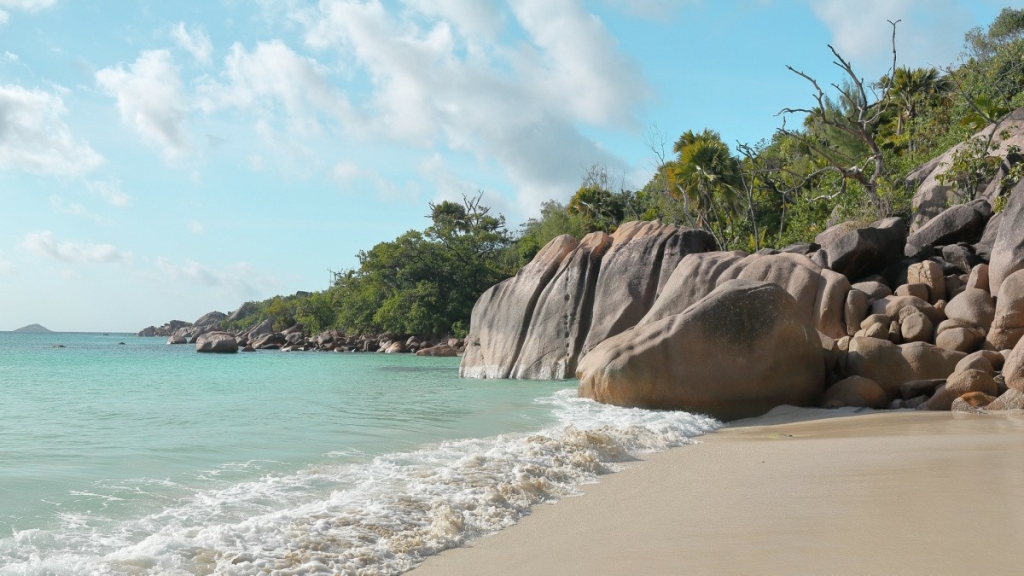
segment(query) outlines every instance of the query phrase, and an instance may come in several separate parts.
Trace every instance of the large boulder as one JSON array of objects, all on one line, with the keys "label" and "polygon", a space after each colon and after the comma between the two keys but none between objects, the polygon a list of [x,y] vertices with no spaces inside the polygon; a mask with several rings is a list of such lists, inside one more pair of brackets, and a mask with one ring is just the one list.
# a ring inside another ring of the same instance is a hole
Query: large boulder
[{"label": "large boulder", "polygon": [[250,344],[254,349],[259,350],[279,349],[287,344],[287,337],[280,333],[276,333],[265,334],[254,339],[250,339]]},{"label": "large boulder", "polygon": [[918,229],[908,237],[906,253],[911,256],[916,255],[924,245],[944,246],[961,242],[974,243],[979,241],[983,233],[985,225],[992,213],[992,208],[988,201],[983,199],[978,199],[965,204],[955,205],[941,212]]},{"label": "large boulder", "polygon": [[991,327],[995,314],[996,305],[994,301],[987,291],[977,289],[967,289],[949,301],[944,310],[947,318],[963,325],[976,327],[985,332]]},{"label": "large boulder", "polygon": [[857,376],[853,376],[842,380],[834,384],[825,391],[822,408],[861,407],[880,409],[887,405],[887,394],[878,384],[869,379]]},{"label": "large boulder", "polygon": [[269,334],[273,333],[273,327],[274,321],[270,317],[248,331],[246,335],[249,340],[254,340]]},{"label": "large boulder", "polygon": [[259,308],[258,304],[250,301],[243,304],[236,310],[226,317],[226,322],[233,322],[257,311]]},{"label": "large boulder", "polygon": [[[681,261],[665,285],[658,299],[640,324],[650,323],[682,312],[726,282],[737,279],[771,282],[784,288],[797,302],[797,306],[816,328],[831,338],[837,339],[847,335],[848,328],[846,304],[851,288],[848,280],[842,275],[818,266],[803,256],[790,253],[745,255],[741,252],[714,252],[687,256]],[[860,319],[850,318],[859,325]]]},{"label": "large boulder", "polygon": [[601,265],[601,259],[612,243],[612,237],[602,232],[596,232],[586,236],[574,250],[563,261],[553,277],[541,293],[521,349],[512,369],[511,377],[519,379],[561,379],[573,377],[579,357],[592,322],[595,289]]},{"label": "large boulder", "polygon": [[1024,340],[1021,340],[1012,350],[1005,362],[1002,371],[1006,386],[1010,389],[1016,390],[1020,392],[1024,392]]},{"label": "large boulder", "polygon": [[1024,269],[1012,274],[1003,281],[999,291],[992,322],[986,340],[987,347],[996,350],[1011,349],[1024,337]]},{"label": "large boulder", "polygon": [[195,342],[196,351],[202,353],[236,353],[239,347],[236,339],[233,334],[225,332],[207,332],[198,337]]},{"label": "large boulder", "polygon": [[454,347],[447,344],[440,344],[436,346],[424,348],[417,351],[415,356],[426,357],[458,357],[458,350]]},{"label": "large boulder", "polygon": [[997,384],[991,375],[983,371],[971,369],[951,375],[945,384],[939,386],[932,397],[918,408],[924,410],[939,410],[946,411],[950,410],[955,400],[968,393],[981,392],[993,397],[997,395]]},{"label": "large boulder", "polygon": [[887,218],[876,222],[867,227],[849,230],[842,234],[834,233],[831,228],[818,236],[816,240],[822,246],[821,251],[825,253],[827,267],[844,275],[852,281],[880,272],[902,259],[907,238],[907,226],[901,218]]},{"label": "large boulder", "polygon": [[989,276],[990,290],[992,294],[998,294],[1002,283],[1006,278],[1018,270],[1024,269],[1024,180],[1021,180],[1013,189],[1008,203],[1001,213],[1002,217],[992,250],[989,263]]},{"label": "large boulder", "polygon": [[488,289],[475,303],[471,316],[471,328],[466,340],[467,346],[459,371],[461,377],[488,378],[508,378],[521,348],[532,318],[534,309],[541,293],[560,266],[564,258],[577,247],[578,242],[569,235],[562,235],[552,240],[525,266],[515,276]]},{"label": "large boulder", "polygon": [[824,351],[814,325],[800,311],[794,298],[776,284],[743,280],[726,283],[682,313],[642,325],[604,341],[582,359],[577,372],[581,396],[621,406],[688,410],[727,419],[760,415],[779,405],[813,406],[819,402],[825,379]]},{"label": "large boulder", "polygon": [[202,316],[193,323],[193,326],[201,328],[219,328],[222,321],[226,320],[228,316],[222,312],[212,311]]},{"label": "large boulder", "polygon": [[483,294],[474,307],[460,372],[463,377],[494,378],[563,378],[573,376],[577,360],[603,340],[632,327],[648,312],[679,262],[688,254],[715,249],[714,238],[706,232],[652,222],[637,221],[624,224],[611,236],[600,233],[592,234],[579,243],[567,235],[554,239],[516,276],[493,287]]},{"label": "large boulder", "polygon": [[942,348],[921,342],[896,345],[886,340],[862,337],[854,337],[850,342],[847,358],[847,374],[851,376],[860,376],[873,380],[893,399],[900,394],[900,388],[903,383],[919,380],[944,379],[953,373],[957,364],[966,354]]},{"label": "large boulder", "polygon": [[583,355],[603,341],[636,325],[652,307],[658,295],[681,260],[689,254],[712,251],[718,249],[714,239],[708,232],[680,228],[655,222],[634,221],[621,225],[612,236],[612,243],[602,259],[595,289],[591,325],[582,349]]}]

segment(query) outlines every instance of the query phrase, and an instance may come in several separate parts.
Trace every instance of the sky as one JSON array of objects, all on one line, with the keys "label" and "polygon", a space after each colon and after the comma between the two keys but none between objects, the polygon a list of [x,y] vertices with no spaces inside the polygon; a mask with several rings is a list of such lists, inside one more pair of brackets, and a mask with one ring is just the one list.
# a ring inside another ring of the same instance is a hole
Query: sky
[{"label": "sky", "polygon": [[55,331],[133,331],[175,319],[191,321],[211,310],[231,311],[245,301],[328,288],[331,272],[358,267],[358,252],[428,224],[429,203],[478,195],[515,230],[547,200],[567,201],[590,166],[602,166],[627,188],[641,188],[656,168],[651,142],[673,142],[683,131],[713,128],[732,146],[768,139],[781,122],[780,109],[812,105],[810,85],[784,68],[789,64],[828,83],[840,80],[827,46],[832,43],[869,80],[883,75],[892,59],[890,22],[899,20],[897,43],[899,65],[943,67],[957,61],[967,29],[989,24],[1003,6],[1024,8],[1024,0],[213,0],[195,2],[140,0],[0,0],[0,331],[38,322]]}]

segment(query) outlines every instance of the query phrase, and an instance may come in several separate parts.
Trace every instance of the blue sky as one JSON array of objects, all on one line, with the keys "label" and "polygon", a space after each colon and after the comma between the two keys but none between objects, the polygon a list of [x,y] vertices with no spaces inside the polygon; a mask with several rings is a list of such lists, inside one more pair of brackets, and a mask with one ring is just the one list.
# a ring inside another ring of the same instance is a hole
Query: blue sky
[{"label": "blue sky", "polygon": [[869,79],[883,74],[891,56],[888,20],[899,20],[900,64],[945,66],[955,61],[967,28],[989,24],[1002,6],[1024,7],[1024,2],[948,0],[320,0],[212,0],[186,3],[151,0],[0,0],[0,331],[38,322],[59,331],[133,331],[174,318],[192,320],[210,310],[230,311],[246,300],[328,287],[328,271],[356,267],[358,251],[427,225],[428,203],[478,192],[516,228],[548,199],[567,200],[590,164],[603,165],[629,186],[643,186],[655,164],[644,135],[655,128],[670,142],[686,129],[714,128],[731,144],[770,138],[782,107],[811,104],[808,85],[784,69],[787,63],[830,82],[838,79],[826,46],[832,42]]}]

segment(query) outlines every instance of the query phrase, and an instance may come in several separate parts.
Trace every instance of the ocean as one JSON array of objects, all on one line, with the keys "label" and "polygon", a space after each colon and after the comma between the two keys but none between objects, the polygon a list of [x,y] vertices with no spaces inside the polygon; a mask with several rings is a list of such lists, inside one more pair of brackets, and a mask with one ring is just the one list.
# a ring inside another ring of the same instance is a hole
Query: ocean
[{"label": "ocean", "polygon": [[427,556],[514,524],[534,506],[578,494],[581,486],[647,452],[683,445],[720,425],[714,419],[683,413],[614,408],[575,397],[575,382],[461,380],[457,376],[458,359],[396,355],[266,351],[225,356],[196,354],[192,346],[167,346],[163,338],[139,338],[128,334],[0,333],[0,575],[395,574],[409,570]]}]

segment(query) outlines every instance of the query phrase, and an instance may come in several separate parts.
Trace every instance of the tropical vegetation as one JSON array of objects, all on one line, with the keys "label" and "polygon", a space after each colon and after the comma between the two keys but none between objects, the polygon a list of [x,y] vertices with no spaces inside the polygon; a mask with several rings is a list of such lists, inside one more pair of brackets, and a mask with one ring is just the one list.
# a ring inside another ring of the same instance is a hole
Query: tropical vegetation
[{"label": "tropical vegetation", "polygon": [[[653,129],[646,140],[658,163],[651,180],[639,190],[630,190],[600,166],[591,167],[567,203],[551,200],[541,205],[539,215],[513,231],[477,197],[429,205],[431,225],[422,231],[411,231],[358,254],[359,267],[337,275],[333,285],[325,291],[250,303],[229,328],[242,328],[271,317],[279,329],[298,322],[311,332],[334,328],[349,333],[387,332],[397,334],[466,334],[473,304],[484,290],[516,272],[553,238],[564,233],[579,238],[593,231],[612,232],[625,221],[654,219],[708,231],[723,249],[753,250],[809,241],[831,225],[848,220],[867,223],[886,216],[910,216],[913,191],[906,178],[915,168],[958,143],[965,142],[942,177],[963,202],[997,174],[1001,161],[992,154],[1005,134],[971,138],[979,129],[1024,106],[1024,10],[1005,8],[990,26],[969,31],[959,64],[944,69],[899,67],[895,59],[887,75],[867,83],[837,50],[831,52],[843,80],[830,86],[792,66],[789,70],[807,82],[814,92],[811,101],[781,111],[782,127],[762,141],[730,147],[713,128],[688,129],[668,148],[669,140]],[[1009,170],[1002,181],[1004,195],[1024,171],[1020,150],[1011,150]]]}]

